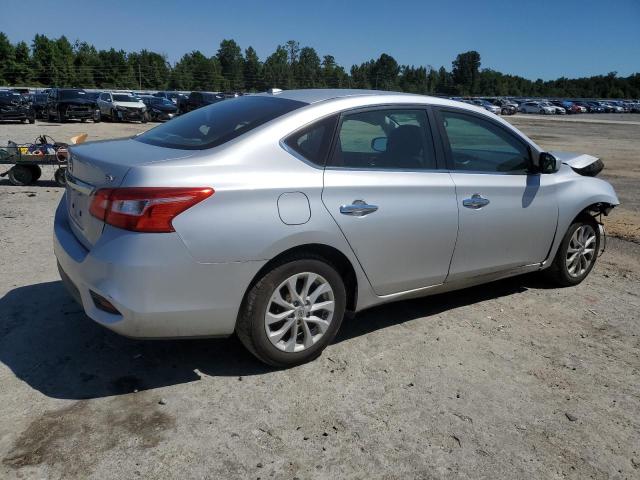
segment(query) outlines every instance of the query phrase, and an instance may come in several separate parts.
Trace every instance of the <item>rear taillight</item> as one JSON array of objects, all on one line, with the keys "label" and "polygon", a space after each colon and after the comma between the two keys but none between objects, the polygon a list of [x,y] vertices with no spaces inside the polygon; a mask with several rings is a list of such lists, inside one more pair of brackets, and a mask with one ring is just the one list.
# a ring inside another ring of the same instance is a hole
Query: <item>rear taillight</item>
[{"label": "rear taillight", "polygon": [[199,202],[213,195],[214,190],[208,187],[196,188],[187,188],[141,187],[139,188],[129,188],[99,189],[92,197],[90,208],[90,214],[110,225],[132,231],[158,233],[175,231],[172,225],[172,220],[178,215]]}]

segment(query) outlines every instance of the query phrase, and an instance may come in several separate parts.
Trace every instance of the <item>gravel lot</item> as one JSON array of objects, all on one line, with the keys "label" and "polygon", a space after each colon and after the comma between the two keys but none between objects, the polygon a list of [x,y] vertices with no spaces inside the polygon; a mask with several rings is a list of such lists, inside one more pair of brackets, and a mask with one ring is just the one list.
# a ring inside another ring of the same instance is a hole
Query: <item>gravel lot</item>
[{"label": "gravel lot", "polygon": [[[253,359],[236,340],[136,341],[119,337],[88,320],[65,292],[58,278],[51,246],[52,215],[62,193],[46,171],[38,185],[21,188],[0,180],[0,406],[0,478],[373,478],[640,479],[640,188],[640,115],[583,115],[569,118],[516,116],[509,119],[545,148],[583,151],[604,157],[604,176],[613,182],[623,203],[608,220],[609,230],[619,238],[608,238],[607,250],[588,279],[577,288],[549,289],[537,276],[527,276],[429,298],[396,303],[367,311],[345,322],[336,342],[316,362],[286,371],[271,370]],[[94,139],[131,135],[149,127],[141,124],[39,124],[31,125],[0,125],[0,145],[8,139],[30,141],[42,132],[61,140],[85,131]]]}]

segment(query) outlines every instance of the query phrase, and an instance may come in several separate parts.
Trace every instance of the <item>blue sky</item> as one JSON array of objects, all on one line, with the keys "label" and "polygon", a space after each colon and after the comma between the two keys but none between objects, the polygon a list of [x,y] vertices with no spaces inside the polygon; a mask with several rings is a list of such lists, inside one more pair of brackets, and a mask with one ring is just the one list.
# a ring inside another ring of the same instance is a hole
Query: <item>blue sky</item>
[{"label": "blue sky", "polygon": [[98,48],[137,50],[144,48],[164,53],[172,63],[186,52],[197,49],[208,55],[214,54],[222,38],[234,38],[243,48],[252,45],[263,60],[280,44],[292,39],[316,49],[320,55],[331,54],[348,70],[351,65],[388,53],[402,64],[445,66],[449,69],[456,53],[474,49],[481,53],[483,67],[532,78],[579,77],[616,71],[623,76],[640,71],[640,0],[446,0],[434,1],[370,0],[262,1],[128,0],[99,1],[85,0],[2,0],[4,13],[0,18],[0,31],[4,31],[13,42],[24,40],[30,42],[37,32],[56,37],[64,34],[71,40],[80,39],[92,43]]}]

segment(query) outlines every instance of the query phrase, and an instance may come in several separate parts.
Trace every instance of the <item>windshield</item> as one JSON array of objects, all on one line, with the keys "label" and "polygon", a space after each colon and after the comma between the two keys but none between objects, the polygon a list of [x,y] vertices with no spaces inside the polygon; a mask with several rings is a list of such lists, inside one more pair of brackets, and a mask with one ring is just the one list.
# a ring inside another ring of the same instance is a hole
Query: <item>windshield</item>
[{"label": "windshield", "polygon": [[87,93],[82,90],[60,90],[59,94],[61,99],[66,99],[87,98],[85,94]]},{"label": "windshield", "polygon": [[139,100],[138,98],[131,95],[125,94],[113,94],[113,99],[114,101],[125,102],[138,102]]},{"label": "windshield", "polygon": [[22,96],[19,94],[11,92],[0,92],[0,100],[4,103],[22,103],[23,101]]},{"label": "windshield", "polygon": [[206,149],[220,145],[280,116],[306,105],[307,103],[285,99],[263,96],[250,96],[228,100],[195,110],[139,135],[136,140],[152,145],[170,148],[187,149]]}]

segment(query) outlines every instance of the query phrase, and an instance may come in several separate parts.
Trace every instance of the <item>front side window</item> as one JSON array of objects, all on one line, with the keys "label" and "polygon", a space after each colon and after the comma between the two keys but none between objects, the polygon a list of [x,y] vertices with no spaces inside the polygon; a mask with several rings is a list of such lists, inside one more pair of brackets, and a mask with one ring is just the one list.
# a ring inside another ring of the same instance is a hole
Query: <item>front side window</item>
[{"label": "front side window", "polygon": [[449,143],[454,170],[467,171],[521,174],[527,173],[529,164],[529,151],[526,145],[501,128],[490,122],[471,115],[446,111],[442,111],[441,114],[445,132]]},{"label": "front side window", "polygon": [[334,115],[318,121],[294,133],[286,138],[285,143],[288,147],[309,161],[319,166],[324,166],[326,157],[330,146],[335,127],[338,117]]},{"label": "front side window", "polygon": [[222,144],[280,116],[307,105],[306,103],[287,99],[267,96],[245,96],[216,103],[193,111],[154,128],[136,137],[135,140],[152,145],[169,148],[199,150],[211,148]]},{"label": "front side window", "polygon": [[416,170],[436,168],[435,156],[427,116],[425,110],[399,109],[381,109],[344,115],[339,130],[335,148],[330,162],[330,166],[364,169],[387,169]]}]

